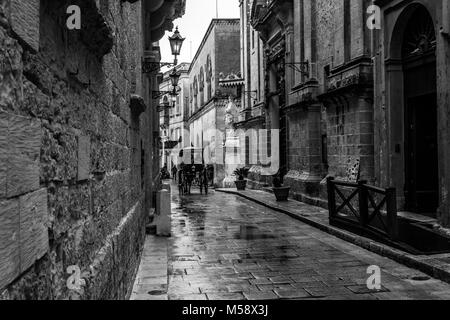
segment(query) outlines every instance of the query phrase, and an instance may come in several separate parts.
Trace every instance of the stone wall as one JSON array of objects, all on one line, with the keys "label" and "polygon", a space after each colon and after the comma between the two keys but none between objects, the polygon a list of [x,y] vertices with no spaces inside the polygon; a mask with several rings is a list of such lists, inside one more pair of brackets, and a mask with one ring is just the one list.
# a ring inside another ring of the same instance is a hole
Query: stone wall
[{"label": "stone wall", "polygon": [[[1,0],[0,8],[0,243],[7,248],[0,248],[0,299],[64,299],[71,298],[94,299],[123,299],[129,295],[145,234],[145,218],[141,177],[140,118],[130,111],[130,95],[141,88],[139,49],[141,42],[137,30],[140,25],[140,2],[133,4],[121,1],[100,1],[98,8],[93,1]],[[69,31],[65,26],[67,5],[79,3],[82,7],[82,21],[93,30]],[[78,265],[87,284],[79,291],[67,289],[68,266]]]},{"label": "stone wall", "polygon": [[[372,72],[370,65],[370,35],[363,20],[368,1],[331,1],[316,0],[304,2],[294,2],[294,22],[297,26],[294,30],[294,42],[296,60],[309,62],[309,75],[301,77],[298,71],[293,83],[289,84],[287,90],[291,91],[290,100],[291,107],[288,111],[289,127],[289,166],[290,172],[287,180],[295,192],[314,197],[318,196],[318,185],[327,174],[346,179],[348,161],[361,160],[361,177],[374,182],[373,102],[372,93],[373,89]],[[312,182],[316,183],[316,187],[307,186]]]}]

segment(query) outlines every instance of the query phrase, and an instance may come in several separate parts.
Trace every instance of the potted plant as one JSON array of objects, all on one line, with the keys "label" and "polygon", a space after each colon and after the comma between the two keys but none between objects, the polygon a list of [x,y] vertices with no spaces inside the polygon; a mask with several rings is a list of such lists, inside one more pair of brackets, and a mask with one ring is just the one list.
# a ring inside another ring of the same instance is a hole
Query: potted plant
[{"label": "potted plant", "polygon": [[272,176],[272,181],[273,187],[272,189],[274,193],[277,200],[278,201],[287,201],[288,197],[289,197],[290,187],[286,186],[288,187],[283,186],[284,178],[284,177],[287,173],[285,168],[280,168],[276,174]]},{"label": "potted plant", "polygon": [[235,182],[235,183],[237,190],[242,191],[246,189],[247,182],[245,179],[247,176],[249,172],[249,169],[245,167],[241,168],[239,168],[234,171],[234,175],[238,178],[237,179]]}]

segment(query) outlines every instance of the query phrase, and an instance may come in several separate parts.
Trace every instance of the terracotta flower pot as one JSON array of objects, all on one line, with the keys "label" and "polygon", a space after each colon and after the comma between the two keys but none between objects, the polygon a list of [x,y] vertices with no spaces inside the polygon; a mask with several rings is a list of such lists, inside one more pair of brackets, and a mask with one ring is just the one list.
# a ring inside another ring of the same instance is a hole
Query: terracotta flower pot
[{"label": "terracotta flower pot", "polygon": [[275,188],[276,187],[272,188],[273,191],[278,202],[279,201],[287,201],[289,196],[290,191],[290,187],[281,187]]},{"label": "terracotta flower pot", "polygon": [[235,183],[237,190],[242,191],[246,189],[247,181],[245,180],[236,180]]}]

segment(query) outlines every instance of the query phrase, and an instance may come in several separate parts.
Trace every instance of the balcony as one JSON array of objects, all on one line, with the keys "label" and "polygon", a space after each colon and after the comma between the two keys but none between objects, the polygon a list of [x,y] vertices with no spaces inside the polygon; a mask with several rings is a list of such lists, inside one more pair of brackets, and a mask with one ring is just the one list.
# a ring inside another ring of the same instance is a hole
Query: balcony
[{"label": "balcony", "polygon": [[165,35],[165,31],[169,31],[173,29],[173,20],[174,20],[183,16],[185,11],[186,4],[186,0],[147,0],[144,5],[145,11],[151,15],[151,19],[149,19],[145,22],[146,24],[145,29],[150,30],[151,36],[151,41],[154,42],[159,41]]}]

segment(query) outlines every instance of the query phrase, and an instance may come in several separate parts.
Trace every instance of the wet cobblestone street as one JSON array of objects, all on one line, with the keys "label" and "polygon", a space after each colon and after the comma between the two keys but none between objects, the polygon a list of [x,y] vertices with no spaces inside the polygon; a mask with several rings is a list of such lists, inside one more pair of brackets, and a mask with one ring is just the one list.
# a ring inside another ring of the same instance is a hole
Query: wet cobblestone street
[{"label": "wet cobblestone street", "polygon": [[[348,243],[291,218],[233,195],[213,192],[207,196],[201,195],[195,189],[193,195],[181,197],[173,189],[172,202],[172,238],[148,237],[134,289],[133,299],[206,300],[229,299],[233,300],[276,299],[450,299],[450,285],[441,281],[429,278],[422,273]],[[378,265],[382,271],[381,277],[382,289],[378,291],[368,290],[366,283],[368,277],[367,268],[372,265]]]}]

